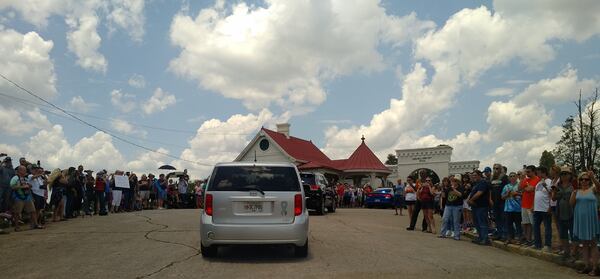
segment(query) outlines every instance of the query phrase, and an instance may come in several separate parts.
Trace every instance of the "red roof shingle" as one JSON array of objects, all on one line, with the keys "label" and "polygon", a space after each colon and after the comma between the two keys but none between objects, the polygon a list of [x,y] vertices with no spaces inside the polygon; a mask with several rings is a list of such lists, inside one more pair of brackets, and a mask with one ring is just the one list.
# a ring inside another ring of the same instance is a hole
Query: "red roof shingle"
[{"label": "red roof shingle", "polygon": [[261,129],[270,136],[280,147],[284,149],[287,154],[293,157],[298,160],[302,161],[311,162],[316,162],[328,164],[331,160],[319,149],[310,141],[308,141],[298,138],[290,136],[288,139],[284,134],[277,132],[264,128]]},{"label": "red roof shingle", "polygon": [[359,147],[354,152],[349,159],[336,160],[332,160],[328,157],[310,141],[290,136],[290,138],[281,133],[264,128],[261,129],[270,137],[289,155],[298,160],[306,163],[299,166],[299,169],[306,169],[327,168],[340,171],[351,170],[374,170],[378,171],[389,172],[388,168],[379,160],[363,141]]},{"label": "red roof shingle", "polygon": [[370,149],[363,141],[350,157],[349,159],[345,160],[343,167],[344,170],[377,170],[389,172],[389,170],[377,157]]}]

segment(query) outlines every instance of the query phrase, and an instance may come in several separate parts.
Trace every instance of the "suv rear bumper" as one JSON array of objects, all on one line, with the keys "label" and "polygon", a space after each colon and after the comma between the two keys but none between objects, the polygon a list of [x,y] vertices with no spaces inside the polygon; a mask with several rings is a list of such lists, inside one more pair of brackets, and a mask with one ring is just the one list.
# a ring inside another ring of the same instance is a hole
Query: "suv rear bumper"
[{"label": "suv rear bumper", "polygon": [[[206,215],[203,211],[200,226],[200,237],[202,245],[208,247],[214,245],[241,244],[292,244],[298,246],[302,246],[306,243],[308,235],[308,213],[306,210],[300,215],[295,217],[294,222],[290,224],[214,224],[211,216]],[[210,233],[212,237],[208,237]]]},{"label": "suv rear bumper", "polygon": [[324,197],[322,193],[318,192],[305,192],[306,200],[306,204],[307,208],[312,209],[316,209],[320,207],[321,201],[322,201]]}]

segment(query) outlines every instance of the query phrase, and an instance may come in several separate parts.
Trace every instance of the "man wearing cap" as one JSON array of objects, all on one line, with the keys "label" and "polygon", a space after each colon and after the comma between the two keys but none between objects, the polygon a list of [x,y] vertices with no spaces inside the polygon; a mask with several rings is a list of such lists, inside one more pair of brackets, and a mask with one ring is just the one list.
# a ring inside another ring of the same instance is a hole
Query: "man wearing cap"
[{"label": "man wearing cap", "polygon": [[16,175],[15,171],[13,167],[11,157],[6,157],[3,161],[2,165],[0,168],[0,212],[8,212],[12,205],[11,200],[11,193],[12,191],[10,187],[10,182],[12,178]]},{"label": "man wearing cap", "polygon": [[38,223],[44,224],[45,222],[43,218],[44,210],[45,210],[47,193],[46,194],[47,185],[47,181],[44,172],[42,168],[36,165],[32,165],[32,173],[28,177],[28,181],[31,186],[31,190],[33,194],[33,199],[34,203],[37,213],[38,219]]},{"label": "man wearing cap", "polygon": [[488,166],[489,167],[485,167],[483,171],[483,179],[488,180],[486,181],[491,182],[492,173],[492,169]]}]

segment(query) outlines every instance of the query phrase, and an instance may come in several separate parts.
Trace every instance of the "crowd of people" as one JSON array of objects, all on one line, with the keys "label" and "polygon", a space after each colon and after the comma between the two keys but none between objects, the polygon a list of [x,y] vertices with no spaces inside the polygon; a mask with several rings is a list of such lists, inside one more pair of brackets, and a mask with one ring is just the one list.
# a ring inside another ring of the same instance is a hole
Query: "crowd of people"
[{"label": "crowd of people", "polygon": [[[600,183],[593,171],[584,171],[576,175],[570,166],[537,167],[532,165],[511,173],[499,163],[492,167],[442,178],[438,183],[424,169],[406,178],[406,183],[399,179],[394,187],[395,214],[403,215],[402,209],[407,209],[410,223],[406,230],[414,230],[421,212],[423,216],[421,224],[422,231],[437,234],[441,238],[461,239],[461,234],[472,233],[478,235],[472,242],[479,245],[490,245],[492,240],[500,240],[507,244],[517,244],[550,253],[557,252],[566,260],[574,261],[581,258],[586,266],[578,272],[599,275],[598,262],[599,252],[597,243],[600,239]],[[72,218],[151,209],[178,208],[202,208],[202,194],[206,180],[190,181],[187,171],[165,175],[143,174],[139,177],[134,173],[117,170],[112,173],[102,170],[95,173],[81,166],[47,171],[38,164],[33,164],[21,157],[16,168],[7,154],[0,154],[4,158],[0,167],[0,218],[9,219],[15,231],[21,231],[20,225],[28,221],[32,229],[43,229],[51,222],[60,222]],[[335,188],[339,207],[362,207],[367,194],[374,190],[369,184],[359,187],[339,183]],[[436,230],[435,214],[442,215],[440,229]],[[552,240],[556,237],[560,240],[554,250]],[[8,231],[0,229],[0,234]],[[558,233],[554,234],[553,225]]]},{"label": "crowd of people", "polygon": [[353,185],[346,183],[338,183],[335,185],[335,189],[337,197],[337,207],[342,208],[352,208],[363,207],[364,205],[367,194],[372,192],[373,188],[368,184],[366,184],[361,187],[357,187]]},{"label": "crowd of people", "polygon": [[[397,206],[407,208],[410,224],[406,230],[415,230],[419,214],[423,212],[421,231],[436,234],[441,238],[452,238],[459,241],[462,234],[470,232],[478,236],[471,241],[479,245],[490,245],[492,240],[502,240],[505,245],[514,244],[561,255],[565,261],[574,261],[580,258],[586,265],[578,272],[596,276],[600,274],[600,270],[597,266],[599,252],[597,243],[600,239],[600,209],[598,201],[600,197],[600,183],[593,171],[584,171],[576,175],[570,166],[554,166],[549,169],[543,166],[538,167],[531,165],[517,171],[508,173],[506,168],[496,163],[493,168],[487,167],[483,171],[475,170],[469,173],[442,178],[441,183],[435,183],[425,170],[419,171],[416,177],[409,176],[404,184],[400,179],[394,188]],[[440,229],[436,230],[434,215],[436,210],[442,215]],[[561,243],[554,248],[551,241],[557,236]],[[554,225],[557,233],[553,232]]]},{"label": "crowd of people", "polygon": [[[188,208],[200,208],[202,204],[202,193],[206,181],[198,180],[191,182],[186,170],[180,173],[160,174],[157,178],[153,173],[143,174],[139,177],[134,173],[117,170],[112,173],[102,170],[96,173],[81,166],[47,171],[38,164],[32,164],[22,157],[16,167],[12,164],[12,159],[4,154],[0,154],[4,158],[0,167],[0,218],[7,220],[13,226],[15,231],[20,231],[24,221],[28,221],[32,229],[43,229],[50,221],[55,222],[65,221],[72,218],[97,215],[102,216],[114,213],[137,211],[145,209]],[[0,228],[0,235],[9,232]]]}]

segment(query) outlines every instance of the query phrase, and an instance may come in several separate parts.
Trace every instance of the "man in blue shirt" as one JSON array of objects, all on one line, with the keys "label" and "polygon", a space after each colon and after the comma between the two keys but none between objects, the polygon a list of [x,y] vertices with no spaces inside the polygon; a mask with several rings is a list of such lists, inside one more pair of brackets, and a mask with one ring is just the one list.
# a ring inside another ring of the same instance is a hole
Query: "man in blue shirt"
[{"label": "man in blue shirt", "polygon": [[490,186],[488,181],[482,178],[482,174],[480,170],[475,170],[470,174],[471,181],[474,185],[469,196],[468,203],[472,207],[472,211],[474,216],[474,221],[479,237],[473,240],[473,243],[483,245],[490,245],[491,243],[488,237],[488,212],[490,204]]},{"label": "man in blue shirt", "polygon": [[[404,184],[403,184],[401,179],[398,179],[397,182],[398,183],[394,188],[394,201],[395,215],[397,215],[403,216],[403,212],[402,212],[404,205]],[[398,209],[400,212],[398,215]]]},{"label": "man in blue shirt", "polygon": [[509,183],[505,185],[502,191],[501,196],[504,201],[504,208],[503,208],[505,220],[505,225],[508,234],[506,239],[505,244],[509,244],[515,242],[515,236],[517,240],[522,236],[521,217],[521,198],[519,195],[519,186],[517,174],[512,171],[509,176]]}]

